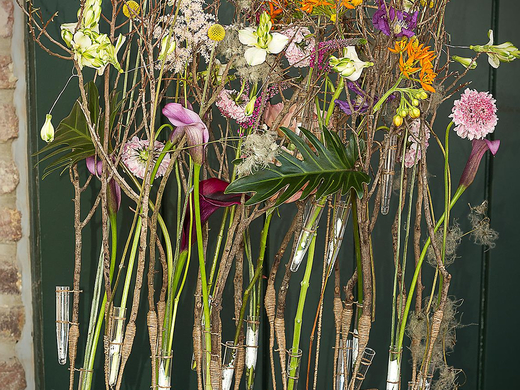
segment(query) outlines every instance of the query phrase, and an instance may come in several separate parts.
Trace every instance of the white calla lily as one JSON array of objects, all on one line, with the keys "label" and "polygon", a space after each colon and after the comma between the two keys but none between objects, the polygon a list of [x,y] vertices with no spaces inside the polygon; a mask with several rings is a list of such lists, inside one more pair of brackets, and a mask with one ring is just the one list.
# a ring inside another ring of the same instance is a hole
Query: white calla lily
[{"label": "white calla lily", "polygon": [[345,56],[339,59],[333,56],[330,57],[330,64],[336,72],[337,71],[342,76],[346,78],[351,81],[357,81],[361,75],[364,68],[368,67],[373,66],[372,62],[361,61],[358,56],[354,46],[347,46],[346,49]]}]

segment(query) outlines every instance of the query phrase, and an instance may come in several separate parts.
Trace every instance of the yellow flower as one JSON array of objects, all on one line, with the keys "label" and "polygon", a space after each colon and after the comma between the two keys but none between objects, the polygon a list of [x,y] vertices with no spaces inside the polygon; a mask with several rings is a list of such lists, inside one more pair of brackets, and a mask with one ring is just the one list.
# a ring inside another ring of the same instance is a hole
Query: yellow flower
[{"label": "yellow flower", "polygon": [[221,41],[224,39],[225,35],[225,30],[223,26],[219,24],[212,24],[214,25],[210,26],[207,33],[209,38],[214,41]]},{"label": "yellow flower", "polygon": [[132,0],[125,2],[123,6],[123,14],[128,18],[133,18],[139,15],[140,13],[140,7],[138,3]]}]

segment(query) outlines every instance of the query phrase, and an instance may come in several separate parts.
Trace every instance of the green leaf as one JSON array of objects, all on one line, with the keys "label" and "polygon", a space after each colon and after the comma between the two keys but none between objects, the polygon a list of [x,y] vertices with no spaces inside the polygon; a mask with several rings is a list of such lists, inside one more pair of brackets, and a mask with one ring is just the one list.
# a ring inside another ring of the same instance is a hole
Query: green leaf
[{"label": "green leaf", "polygon": [[326,145],[321,142],[308,130],[300,129],[305,137],[315,150],[314,152],[305,140],[287,128],[282,128],[282,130],[303,157],[303,161],[282,150],[277,159],[281,165],[269,164],[267,168],[256,172],[251,175],[237,179],[227,187],[226,193],[243,193],[252,192],[256,193],[245,203],[249,205],[265,201],[280,191],[284,190],[277,200],[276,205],[280,205],[304,187],[302,194],[302,199],[308,196],[312,191],[316,190],[316,197],[320,198],[340,191],[343,195],[353,188],[361,199],[363,192],[363,183],[369,183],[370,177],[363,172],[356,170],[355,164],[359,155],[358,151],[363,151],[365,145],[361,139],[358,146],[355,137],[351,137],[346,148],[336,133],[324,128],[323,135]]}]

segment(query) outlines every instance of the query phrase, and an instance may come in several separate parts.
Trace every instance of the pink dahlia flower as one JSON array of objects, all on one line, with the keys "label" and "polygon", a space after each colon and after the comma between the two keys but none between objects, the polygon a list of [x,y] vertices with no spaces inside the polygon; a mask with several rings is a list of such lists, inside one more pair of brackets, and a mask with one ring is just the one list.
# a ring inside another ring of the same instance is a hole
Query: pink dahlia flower
[{"label": "pink dahlia flower", "polygon": [[493,132],[497,123],[498,119],[496,114],[497,108],[495,104],[496,100],[487,92],[478,92],[475,90],[466,89],[461,96],[460,100],[456,100],[453,107],[451,117],[455,125],[455,130],[461,138],[466,138],[470,140],[477,139],[482,139],[488,134]]},{"label": "pink dahlia flower", "polygon": [[[141,140],[135,136],[124,145],[122,157],[123,162],[132,174],[141,179],[144,178],[147,162],[149,158],[149,140]],[[157,171],[156,176],[159,177],[164,175],[170,162],[170,155],[166,153]],[[159,141],[155,141],[152,159],[152,169],[165,145]]]}]

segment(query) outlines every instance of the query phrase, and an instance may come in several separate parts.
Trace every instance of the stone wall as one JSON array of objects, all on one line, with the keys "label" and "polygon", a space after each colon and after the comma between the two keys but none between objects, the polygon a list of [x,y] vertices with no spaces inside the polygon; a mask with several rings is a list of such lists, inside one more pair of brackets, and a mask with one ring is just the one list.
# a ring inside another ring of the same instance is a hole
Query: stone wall
[{"label": "stone wall", "polygon": [[32,363],[32,322],[30,318],[32,312],[31,301],[31,272],[28,245],[28,234],[29,216],[27,180],[27,144],[25,130],[25,73],[23,46],[23,18],[13,0],[0,0],[0,390],[19,390],[34,387],[34,380],[27,380],[34,377]]}]

